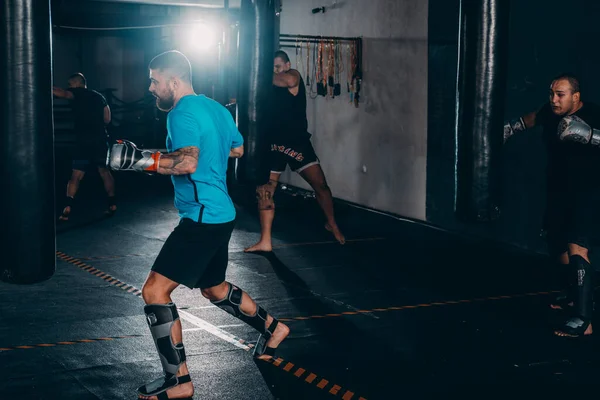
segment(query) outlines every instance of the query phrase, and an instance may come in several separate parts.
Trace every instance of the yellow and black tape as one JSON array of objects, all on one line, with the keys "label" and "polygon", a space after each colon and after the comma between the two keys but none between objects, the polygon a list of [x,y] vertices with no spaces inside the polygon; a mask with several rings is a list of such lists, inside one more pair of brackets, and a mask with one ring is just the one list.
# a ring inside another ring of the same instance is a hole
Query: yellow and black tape
[{"label": "yellow and black tape", "polygon": [[83,339],[57,342],[53,343],[45,343],[29,345],[24,345],[4,347],[0,347],[0,352],[6,351],[17,350],[22,350],[38,348],[55,347],[57,346],[72,345],[84,343],[102,342],[123,339],[133,338],[137,337],[141,337],[144,335],[125,335],[123,336],[117,336],[105,337],[90,339]]},{"label": "yellow and black tape", "polygon": [[347,400],[366,400],[366,398],[358,396],[355,396],[355,393],[349,390],[345,389],[341,386],[333,383],[328,380],[313,373],[290,362],[286,361],[282,358],[273,359],[267,360],[265,361],[284,371],[293,375],[297,378],[302,380],[306,383],[312,385],[321,390],[326,391],[332,395],[337,396],[343,393],[342,399]]},{"label": "yellow and black tape", "polygon": [[115,278],[110,275],[91,266],[86,264],[78,259],[57,251],[56,253],[59,258],[67,262],[76,266],[82,270],[90,273],[104,280],[108,283],[136,296],[141,297],[141,290],[131,285],[125,283]]}]

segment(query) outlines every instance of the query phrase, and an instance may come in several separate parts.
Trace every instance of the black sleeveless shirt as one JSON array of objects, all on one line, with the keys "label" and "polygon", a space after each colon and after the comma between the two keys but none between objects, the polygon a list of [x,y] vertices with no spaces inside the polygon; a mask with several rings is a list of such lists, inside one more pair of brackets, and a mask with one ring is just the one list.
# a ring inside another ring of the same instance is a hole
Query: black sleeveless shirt
[{"label": "black sleeveless shirt", "polygon": [[71,105],[74,117],[74,129],[78,146],[85,148],[90,147],[105,147],[107,139],[104,118],[104,108],[108,105],[104,96],[98,92],[87,88],[69,88],[68,90],[72,92],[75,97],[71,101]]},{"label": "black sleeveless shirt", "polygon": [[273,119],[271,127],[271,138],[274,143],[281,142],[279,143],[294,142],[309,138],[308,125],[306,114],[307,103],[305,85],[301,75],[296,97],[291,93],[288,88],[273,86],[273,96],[272,100],[273,110]]}]

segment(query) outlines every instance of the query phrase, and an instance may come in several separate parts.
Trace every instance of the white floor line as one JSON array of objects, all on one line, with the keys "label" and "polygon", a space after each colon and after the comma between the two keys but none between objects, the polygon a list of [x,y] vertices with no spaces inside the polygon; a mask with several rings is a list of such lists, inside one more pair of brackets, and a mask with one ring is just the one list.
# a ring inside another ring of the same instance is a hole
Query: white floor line
[{"label": "white floor line", "polygon": [[183,310],[177,310],[180,318],[214,335],[236,346],[237,347],[247,351],[251,349],[248,345],[240,343],[238,339],[234,336],[212,324]]},{"label": "white floor line", "polygon": [[[244,326],[244,324],[235,324],[231,325],[225,325],[215,326],[220,329],[237,327]],[[202,328],[190,328],[188,329],[184,329],[183,332],[189,332],[205,330]]]}]

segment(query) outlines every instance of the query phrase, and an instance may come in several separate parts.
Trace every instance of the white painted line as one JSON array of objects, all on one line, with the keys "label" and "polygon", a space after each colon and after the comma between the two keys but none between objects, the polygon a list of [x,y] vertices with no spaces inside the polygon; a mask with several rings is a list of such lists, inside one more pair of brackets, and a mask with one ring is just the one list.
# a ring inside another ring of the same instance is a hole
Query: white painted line
[{"label": "white painted line", "polygon": [[[244,326],[244,324],[235,324],[231,325],[225,325],[215,326],[220,329],[237,327]],[[184,329],[183,332],[189,332],[205,330],[202,328],[190,328],[188,329]]]},{"label": "white painted line", "polygon": [[177,310],[180,318],[222,339],[244,350],[248,351],[252,348],[247,345],[240,343],[236,337],[221,329],[216,326],[211,324],[206,321],[183,310]]},{"label": "white painted line", "polygon": [[183,310],[202,309],[206,309],[217,308],[217,307],[213,305],[208,305],[210,306],[198,306],[186,307],[178,308],[178,310],[182,309]]}]

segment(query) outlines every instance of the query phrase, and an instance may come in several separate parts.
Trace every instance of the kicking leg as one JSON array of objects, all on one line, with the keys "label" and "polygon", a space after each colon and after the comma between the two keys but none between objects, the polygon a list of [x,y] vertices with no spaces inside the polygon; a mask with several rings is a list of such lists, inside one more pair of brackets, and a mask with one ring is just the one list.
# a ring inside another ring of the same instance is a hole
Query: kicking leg
[{"label": "kicking leg", "polygon": [[335,220],[332,193],[327,183],[321,167],[319,164],[314,164],[298,171],[305,181],[311,185],[315,192],[317,201],[324,213],[327,221],[325,228],[331,232],[332,232],[336,240],[341,244],[345,244],[345,238],[338,226]]},{"label": "kicking leg", "polygon": [[142,296],[146,305],[144,309],[147,321],[159,355],[164,372],[164,376],[157,379],[138,388],[138,397],[142,399],[156,400],[189,398],[193,396],[194,389],[190,379],[186,363],[185,351],[182,339],[182,330],[176,307],[169,296],[179,284],[155,272],[151,271],[142,289]]},{"label": "kicking leg", "polygon": [[561,329],[555,331],[556,335],[560,336],[577,337],[592,334],[593,295],[593,276],[594,272],[590,264],[587,248],[573,243],[569,243],[569,262],[572,272],[576,277],[575,295],[574,300],[573,311],[574,315],[565,322]]},{"label": "kicking leg", "polygon": [[85,176],[85,172],[83,170],[73,169],[71,177],[67,185],[66,197],[65,202],[65,206],[63,209],[62,214],[59,218],[60,221],[68,221],[72,206],[74,198],[79,188],[80,183],[84,176]]},{"label": "kicking leg", "polygon": [[115,186],[114,179],[109,169],[102,167],[98,167],[98,171],[103,181],[104,187],[108,197],[108,208],[106,213],[111,215],[115,213],[117,209],[115,195]]},{"label": "kicking leg", "polygon": [[203,296],[208,299],[215,305],[251,326],[261,333],[255,352],[255,356],[260,359],[266,360],[274,357],[276,349],[279,345],[288,335],[290,330],[286,325],[280,322],[265,311],[262,307],[258,306],[248,294],[239,288],[226,281],[216,286],[202,289]]},{"label": "kicking leg", "polygon": [[244,252],[272,252],[271,231],[274,218],[275,207],[273,198],[281,173],[271,172],[269,181],[266,185],[259,186],[256,190],[258,202],[260,224],[261,226],[261,236],[259,241],[252,246],[245,249]]}]

